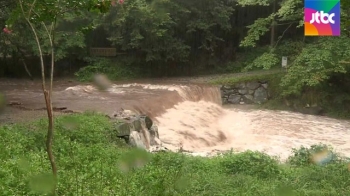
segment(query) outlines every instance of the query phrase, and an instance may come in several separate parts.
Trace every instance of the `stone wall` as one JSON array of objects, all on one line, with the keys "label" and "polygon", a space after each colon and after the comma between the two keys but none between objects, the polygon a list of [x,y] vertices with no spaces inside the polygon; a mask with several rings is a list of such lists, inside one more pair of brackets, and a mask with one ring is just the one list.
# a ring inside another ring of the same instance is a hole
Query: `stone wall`
[{"label": "stone wall", "polygon": [[267,89],[269,84],[265,81],[258,81],[256,82],[244,82],[234,85],[225,85],[221,86],[221,91],[222,103],[225,104],[260,104],[266,102],[269,98],[269,94]]}]

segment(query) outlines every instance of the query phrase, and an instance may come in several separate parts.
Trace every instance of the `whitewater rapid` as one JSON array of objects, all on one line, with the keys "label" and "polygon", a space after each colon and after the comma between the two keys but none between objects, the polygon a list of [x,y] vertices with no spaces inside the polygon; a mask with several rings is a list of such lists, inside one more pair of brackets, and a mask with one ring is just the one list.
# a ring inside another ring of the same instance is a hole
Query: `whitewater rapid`
[{"label": "whitewater rapid", "polygon": [[[335,119],[319,116],[308,115],[284,111],[277,111],[235,108],[234,106],[221,106],[221,96],[219,87],[178,85],[162,85],[140,84],[135,83],[133,84],[113,85],[107,90],[111,93],[126,93],[128,88],[135,87],[139,87],[145,91],[159,89],[177,92],[179,96],[175,97],[159,98],[155,104],[159,107],[163,104],[169,103],[170,99],[176,99],[175,104],[154,116],[153,116],[158,128],[160,139],[165,147],[173,151],[178,151],[179,149],[197,154],[207,155],[213,152],[232,150],[238,152],[249,150],[264,152],[273,156],[277,156],[282,160],[290,156],[292,148],[307,147],[311,145],[320,143],[332,145],[336,151],[345,156],[350,156],[350,125],[349,121]],[[86,91],[93,91],[94,89],[90,87],[86,87]]]}]

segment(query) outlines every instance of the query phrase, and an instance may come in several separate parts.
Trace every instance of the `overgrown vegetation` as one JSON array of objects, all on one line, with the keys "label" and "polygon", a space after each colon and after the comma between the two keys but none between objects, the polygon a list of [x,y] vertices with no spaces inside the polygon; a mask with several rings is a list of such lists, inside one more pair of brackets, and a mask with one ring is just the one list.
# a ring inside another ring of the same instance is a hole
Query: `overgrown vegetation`
[{"label": "overgrown vegetation", "polygon": [[[331,157],[323,159],[325,163],[314,164],[311,159],[315,152],[325,152],[324,149],[332,149],[321,145],[317,145],[310,148],[303,148],[294,150],[288,162],[283,164],[274,158],[262,153],[249,151],[241,153],[228,152],[222,156],[210,158],[194,157],[177,153],[163,152],[152,154],[126,146],[123,141],[115,137],[115,133],[109,121],[106,117],[92,113],[81,114],[58,117],[55,124],[56,134],[53,151],[57,156],[56,160],[59,169],[58,190],[58,195],[123,195],[127,196],[152,195],[278,195],[318,195],[350,195],[350,172],[348,168],[348,162],[334,153]],[[43,195],[50,192],[53,185],[48,161],[46,155],[44,142],[47,120],[42,120],[32,123],[13,125],[5,125],[0,127],[0,161],[1,165],[0,176],[0,192],[4,195]]]},{"label": "overgrown vegetation", "polygon": [[122,80],[135,78],[143,76],[147,76],[147,73],[142,73],[140,68],[136,67],[133,67],[125,61],[113,59],[99,58],[90,58],[88,57],[84,59],[88,64],[88,65],[82,68],[74,74],[76,75],[79,80],[84,82],[87,81],[91,81],[93,80],[93,76],[97,74],[102,74],[106,75],[109,79],[116,81],[117,80]]},{"label": "overgrown vegetation", "polygon": [[[232,85],[236,83],[257,80],[268,80],[274,106],[287,102],[291,105],[301,107],[306,105],[321,106],[334,116],[350,117],[349,67],[350,41],[348,34],[350,2],[342,0],[342,37],[304,37],[301,28],[303,24],[303,0],[219,0],[215,1],[205,0],[180,0],[174,1],[148,0],[106,1],[90,0],[83,3],[76,1],[34,1],[29,3],[21,0],[0,1],[0,25],[4,27],[0,37],[1,58],[4,65],[0,70],[2,76],[13,76],[21,58],[26,72],[32,77],[25,63],[28,57],[39,57],[44,84],[47,57],[51,56],[51,88],[54,65],[60,60],[68,62],[84,61],[87,65],[74,74],[82,81],[90,81],[95,73],[103,73],[113,80],[127,79],[144,76],[170,76],[236,72],[264,69],[279,69],[282,55],[289,58],[288,72],[272,71],[263,74],[221,79],[212,82],[216,84]],[[294,155],[288,159],[288,164],[282,164],[263,153],[249,152],[236,154],[230,153],[214,158],[197,158],[172,153],[150,154],[124,146],[114,135],[108,121],[104,117],[90,114],[62,117],[56,122],[57,135],[52,154],[53,118],[50,114],[51,102],[50,87],[48,91],[43,84],[50,121],[46,149],[44,127],[49,125],[44,120],[31,124],[0,127],[1,140],[1,192],[6,195],[32,195],[48,193],[55,189],[56,184],[49,172],[50,168],[45,155],[45,149],[51,158],[55,153],[59,170],[55,169],[53,158],[50,159],[54,176],[59,171],[58,195],[214,195],[287,195],[286,191],[293,195],[349,195],[349,172],[346,167],[347,163],[334,153],[329,153],[331,148],[320,145],[294,150]],[[92,57],[88,52],[91,47],[116,48],[117,56],[109,58]],[[321,162],[309,158],[315,154],[328,155]],[[0,96],[0,111],[4,104]]]},{"label": "overgrown vegetation", "polygon": [[[314,106],[321,106],[332,116],[349,118],[350,108],[348,104],[350,96],[348,89],[349,85],[344,79],[349,77],[349,62],[350,42],[348,29],[349,23],[349,2],[341,2],[341,22],[342,36],[338,37],[304,37],[300,32],[299,36],[292,36],[291,39],[285,39],[285,33],[303,27],[303,0],[286,0],[280,2],[280,7],[268,17],[257,19],[254,24],[250,25],[248,33],[244,40],[241,42],[241,46],[248,47],[256,47],[262,35],[271,32],[268,26],[271,25],[271,28],[276,28],[278,24],[289,23],[277,41],[270,45],[270,49],[263,54],[247,67],[249,69],[256,67],[268,69],[278,63],[282,56],[287,56],[289,59],[288,72],[279,80],[280,86],[278,93],[283,99],[276,100],[273,102],[283,106],[285,101],[302,108],[307,105]],[[252,6],[261,4],[261,1],[252,1],[240,0],[240,4]],[[272,1],[267,1],[265,2],[268,6]]]}]

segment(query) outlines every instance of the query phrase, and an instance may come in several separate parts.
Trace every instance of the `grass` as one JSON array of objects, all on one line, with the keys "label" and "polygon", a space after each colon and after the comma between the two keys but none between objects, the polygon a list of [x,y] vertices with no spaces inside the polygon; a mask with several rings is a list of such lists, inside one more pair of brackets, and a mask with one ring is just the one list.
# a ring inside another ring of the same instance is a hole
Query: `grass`
[{"label": "grass", "polygon": [[[59,170],[58,189],[58,195],[92,195],[143,196],[190,195],[206,196],[221,195],[242,195],[251,196],[262,195],[271,196],[306,195],[311,196],[342,195],[350,195],[350,173],[347,162],[336,155],[331,158],[327,165],[315,165],[310,162],[310,156],[317,151],[323,152],[327,147],[318,145],[310,148],[295,149],[287,164],[282,164],[274,158],[260,152],[229,153],[213,158],[193,157],[178,153],[165,152],[153,154],[140,150],[130,148],[121,141],[115,137],[115,131],[106,117],[91,113],[89,113],[58,117],[55,124],[56,131],[54,142],[54,151]],[[0,133],[1,138],[0,147],[0,189],[1,195],[44,195],[52,188],[53,181],[50,175],[49,163],[44,148],[44,140],[47,124],[46,119],[31,123],[0,126]]]},{"label": "grass", "polygon": [[209,83],[213,84],[224,85],[234,85],[238,83],[256,81],[262,81],[264,80],[269,81],[276,78],[280,79],[280,77],[284,75],[284,72],[280,69],[274,69],[270,70],[256,71],[245,72],[237,74],[232,74],[220,75],[220,77],[215,78],[210,81]]}]

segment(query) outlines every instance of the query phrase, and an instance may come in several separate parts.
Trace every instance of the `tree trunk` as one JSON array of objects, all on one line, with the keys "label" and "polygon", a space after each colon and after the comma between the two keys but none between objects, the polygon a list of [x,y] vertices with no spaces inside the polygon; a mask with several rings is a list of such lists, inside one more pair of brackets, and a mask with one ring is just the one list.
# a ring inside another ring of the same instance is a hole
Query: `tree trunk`
[{"label": "tree trunk", "polygon": [[[51,167],[53,175],[55,182],[52,192],[52,195],[56,195],[57,179],[57,168],[52,150],[52,143],[54,131],[53,123],[52,96],[52,91],[54,64],[54,53],[52,34],[54,26],[57,23],[52,23],[51,29],[49,32],[45,24],[42,21],[42,24],[48,34],[50,40],[51,52],[51,71],[50,84],[50,88],[49,93],[46,89],[45,74],[45,65],[40,40],[39,40],[37,32],[34,26],[29,19],[31,17],[30,14],[27,16],[23,8],[23,2],[20,0],[18,0],[24,18],[30,27],[34,36],[38,49],[39,53],[41,69],[42,81],[42,88],[45,100],[49,123],[48,128],[46,144],[48,157],[51,164]],[[31,6],[33,6],[37,2],[35,1],[34,1]]]}]

